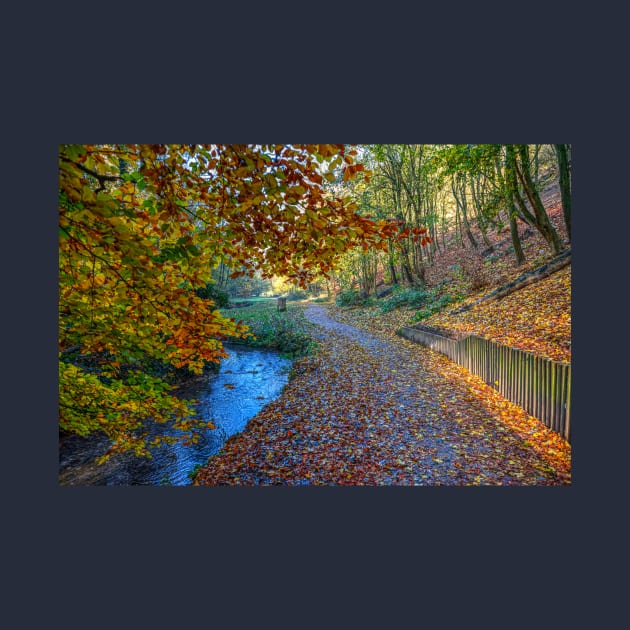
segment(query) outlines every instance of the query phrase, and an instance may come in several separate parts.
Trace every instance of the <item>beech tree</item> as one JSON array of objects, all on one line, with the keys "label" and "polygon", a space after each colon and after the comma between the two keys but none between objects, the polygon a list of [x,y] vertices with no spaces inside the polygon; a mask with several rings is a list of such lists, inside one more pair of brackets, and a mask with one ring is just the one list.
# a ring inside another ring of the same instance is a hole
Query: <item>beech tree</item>
[{"label": "beech tree", "polygon": [[226,357],[221,341],[249,334],[246,327],[221,315],[211,300],[195,292],[212,281],[212,269],[221,263],[234,270],[233,277],[259,272],[264,279],[281,274],[304,288],[316,276],[329,274],[347,248],[359,245],[387,249],[387,239],[398,229],[383,220],[376,221],[358,214],[352,199],[327,195],[323,183],[334,178],[332,170],[340,168],[346,181],[364,168],[354,162],[355,151],[340,145],[61,145],[59,158],[59,427],[83,435],[102,430],[111,440],[111,447],[103,459],[115,452],[133,451],[146,456],[150,445],[175,439],[163,437],[148,440],[147,423],[173,421],[185,440],[195,440],[195,431],[204,425],[195,419],[192,404],[174,397],[165,379],[146,370],[147,360],[200,374],[205,364]]}]

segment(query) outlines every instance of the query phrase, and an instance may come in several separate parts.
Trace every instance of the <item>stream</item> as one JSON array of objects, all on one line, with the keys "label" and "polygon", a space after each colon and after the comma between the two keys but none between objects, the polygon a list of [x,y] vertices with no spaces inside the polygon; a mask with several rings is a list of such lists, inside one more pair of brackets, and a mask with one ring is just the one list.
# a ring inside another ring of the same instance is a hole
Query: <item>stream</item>
[{"label": "stream", "polygon": [[[109,486],[132,485],[190,485],[190,474],[196,466],[205,464],[209,457],[217,453],[230,436],[243,430],[250,419],[272,400],[279,396],[288,379],[291,361],[269,350],[229,344],[224,347],[230,356],[221,363],[219,372],[185,388],[182,397],[198,399],[199,417],[206,421],[212,421],[216,428],[204,432],[199,442],[190,446],[166,444],[152,449],[152,458],[141,458],[131,454],[114,455],[102,465],[96,464],[95,459],[107,450],[108,444],[106,438],[98,436],[83,437],[75,435],[65,436],[59,443],[59,485],[104,485]],[[168,425],[156,425],[154,432],[176,434]]]}]

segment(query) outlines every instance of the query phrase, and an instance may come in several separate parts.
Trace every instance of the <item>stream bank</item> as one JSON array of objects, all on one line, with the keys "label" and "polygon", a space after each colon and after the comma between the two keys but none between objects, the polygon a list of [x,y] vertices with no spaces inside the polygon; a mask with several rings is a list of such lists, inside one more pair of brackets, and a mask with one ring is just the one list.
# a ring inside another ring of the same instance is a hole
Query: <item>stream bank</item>
[{"label": "stream bank", "polygon": [[[216,427],[205,432],[199,442],[190,446],[165,444],[152,450],[152,458],[141,458],[129,453],[114,456],[102,465],[96,464],[95,459],[108,449],[107,439],[96,435],[85,437],[74,435],[64,436],[59,445],[59,485],[106,485],[110,486],[131,485],[187,485],[191,483],[190,474],[197,467],[206,463],[211,456],[219,452],[228,438],[244,429],[248,421],[270,402],[279,396],[288,380],[291,361],[268,349],[225,344],[229,357],[222,361],[219,372],[184,386],[179,393],[183,398],[198,399],[199,416],[205,421],[212,421]],[[178,434],[167,425],[155,425],[151,430],[155,433]]]}]

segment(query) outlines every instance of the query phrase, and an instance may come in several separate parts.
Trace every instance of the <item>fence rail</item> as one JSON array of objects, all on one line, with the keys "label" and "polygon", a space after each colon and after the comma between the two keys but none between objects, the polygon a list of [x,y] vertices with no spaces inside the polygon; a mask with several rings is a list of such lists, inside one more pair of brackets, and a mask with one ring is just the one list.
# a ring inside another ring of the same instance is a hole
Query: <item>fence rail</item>
[{"label": "fence rail", "polygon": [[414,328],[406,327],[398,331],[399,335],[443,354],[482,378],[487,384],[495,389],[507,399],[522,407],[531,415],[537,418],[569,442],[571,437],[570,414],[571,390],[571,365],[539,357],[527,352],[495,343],[474,335],[463,338],[458,341]]}]

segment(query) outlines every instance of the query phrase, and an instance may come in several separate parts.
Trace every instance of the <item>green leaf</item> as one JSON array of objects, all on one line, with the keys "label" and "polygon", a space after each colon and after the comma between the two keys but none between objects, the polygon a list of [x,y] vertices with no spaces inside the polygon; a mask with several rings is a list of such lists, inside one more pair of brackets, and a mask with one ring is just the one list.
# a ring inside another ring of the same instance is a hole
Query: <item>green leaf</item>
[{"label": "green leaf", "polygon": [[66,145],[64,150],[69,159],[74,161],[86,154],[86,147],[83,145]]}]

